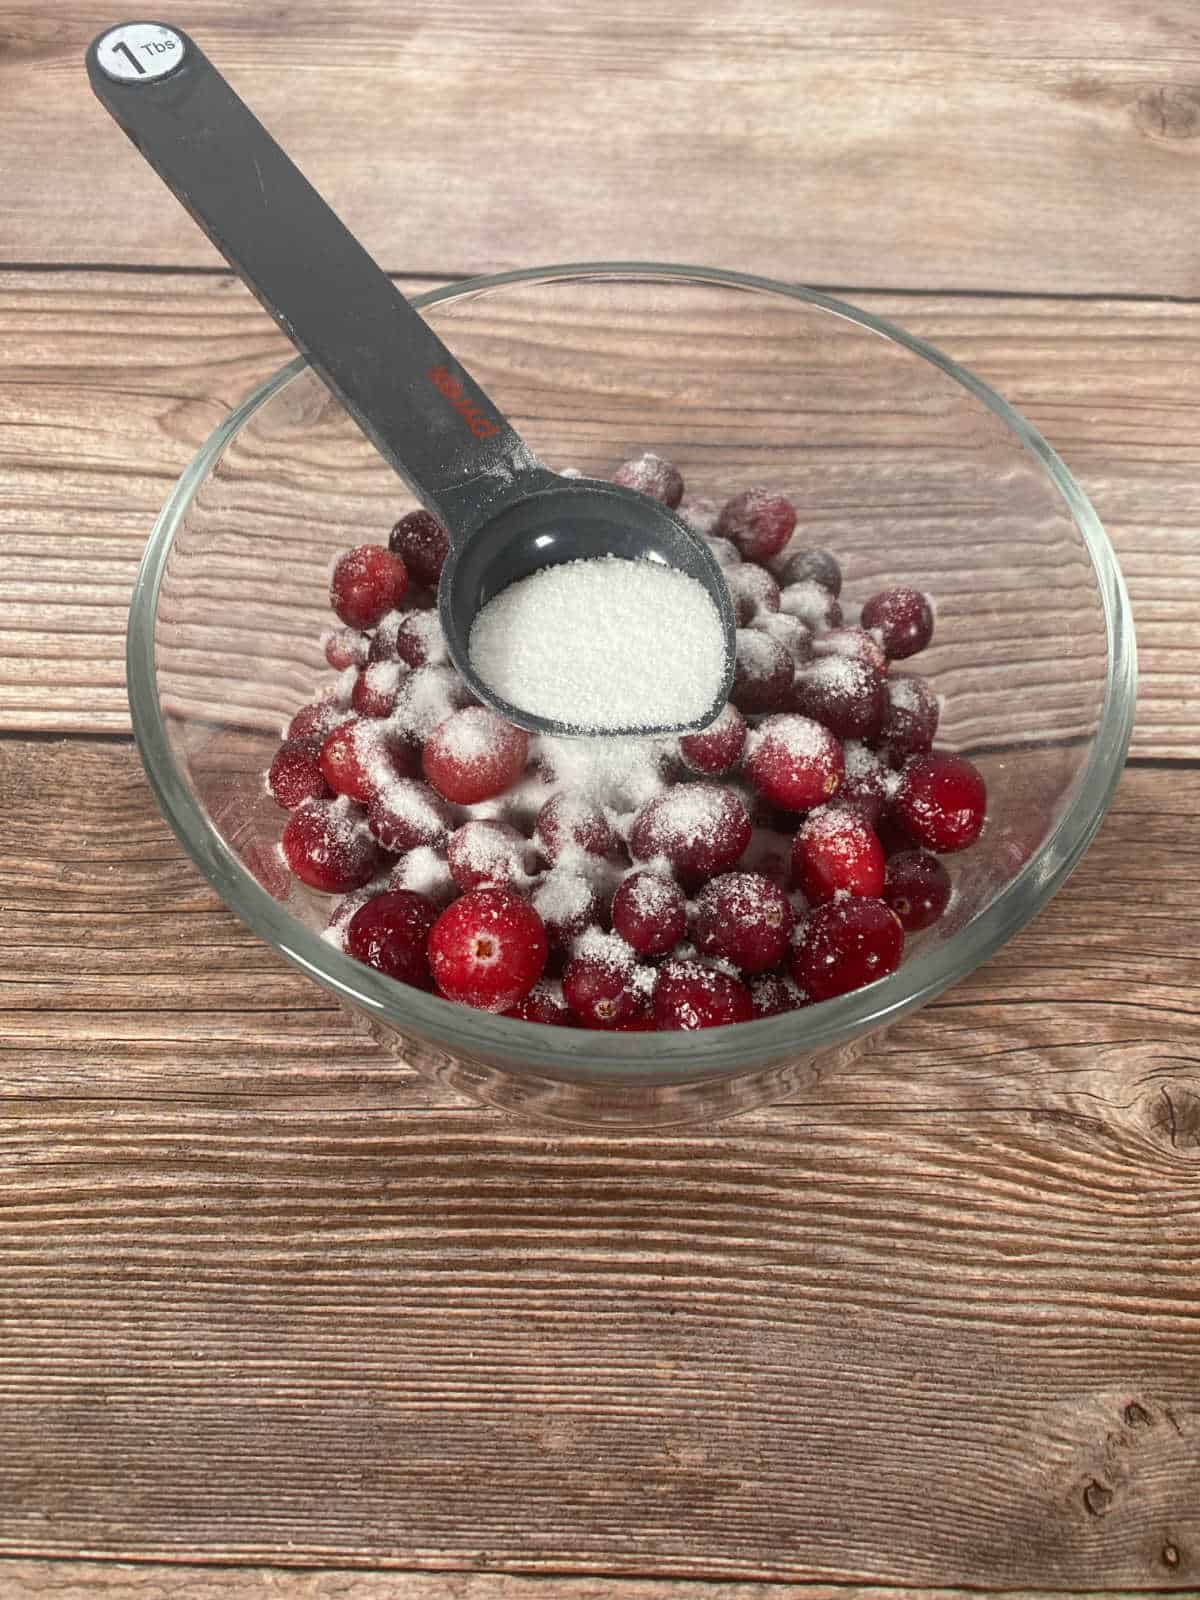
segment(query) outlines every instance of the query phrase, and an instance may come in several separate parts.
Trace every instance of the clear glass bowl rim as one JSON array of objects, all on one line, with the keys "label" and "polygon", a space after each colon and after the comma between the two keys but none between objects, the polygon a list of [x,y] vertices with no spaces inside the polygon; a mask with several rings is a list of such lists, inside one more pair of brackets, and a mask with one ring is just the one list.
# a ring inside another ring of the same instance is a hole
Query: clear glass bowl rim
[{"label": "clear glass bowl rim", "polygon": [[945,943],[919,952],[890,977],[809,1010],[719,1029],[648,1035],[608,1035],[521,1022],[462,1007],[400,984],[340,953],[291,915],[248,873],[211,824],[174,762],[158,695],[154,639],[159,594],[173,539],[197,493],[228,444],[256,412],[308,365],[298,356],[262,383],[213,431],[179,478],[152,529],[133,591],[127,637],[127,682],[134,736],[145,771],[160,807],[184,849],[227,905],[274,949],[325,987],[400,1033],[415,1032],[454,1053],[472,1053],[578,1082],[624,1080],[640,1086],[697,1081],[832,1047],[917,1008],[984,962],[1040,911],[1073,869],[1100,825],[1120,777],[1133,726],[1136,692],[1136,651],[1128,597],[1113,550],[1087,495],[1043,437],[993,389],[931,345],[877,316],[818,291],[748,274],[667,263],[615,262],[536,267],[462,280],[412,297],[417,309],[511,285],[585,278],[678,281],[775,294],[807,303],[871,330],[932,364],[980,400],[1039,462],[1064,500],[1090,556],[1102,600],[1107,638],[1107,673],[1098,728],[1086,768],[1051,834],[985,910]]}]

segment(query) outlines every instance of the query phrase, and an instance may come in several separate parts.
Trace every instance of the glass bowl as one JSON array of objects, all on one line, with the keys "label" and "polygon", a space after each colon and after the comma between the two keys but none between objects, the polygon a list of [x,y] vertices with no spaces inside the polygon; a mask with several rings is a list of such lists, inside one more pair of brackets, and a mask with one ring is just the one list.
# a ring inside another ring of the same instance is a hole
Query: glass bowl
[{"label": "glass bowl", "polygon": [[330,903],[289,880],[276,850],[283,819],[262,782],[282,726],[327,671],[318,638],[329,622],[327,579],[332,556],[350,544],[380,541],[415,500],[300,359],[261,384],[212,435],[176,485],[152,533],[132,601],[127,672],[134,730],[150,784],[181,843],[227,904],[267,943],[336,995],[399,1060],[483,1101],[559,1123],[664,1126],[723,1116],[780,1095],[859,1053],[866,1036],[924,1003],[988,958],[1046,904],[1091,840],[1115,789],[1130,737],[1135,699],[1135,649],[1127,597],[1112,550],[1085,495],[1040,435],[983,383],[929,346],[875,317],[819,293],[736,274],[667,265],[619,264],[540,268],[458,283],[415,301],[548,465],[601,476],[647,448],[677,463],[691,491],[718,500],[759,481],[781,488],[799,507],[796,542],[831,547],[845,570],[844,598],[860,602],[891,582],[910,582],[936,597],[935,642],[913,665],[946,697],[938,744],[971,755],[989,782],[990,817],[980,842],[950,861],[956,890],[944,920],[913,940],[897,973],[843,998],[780,1017],[701,1032],[615,1036],[522,1023],[462,1008],[395,982],[341,954],[320,936]]}]

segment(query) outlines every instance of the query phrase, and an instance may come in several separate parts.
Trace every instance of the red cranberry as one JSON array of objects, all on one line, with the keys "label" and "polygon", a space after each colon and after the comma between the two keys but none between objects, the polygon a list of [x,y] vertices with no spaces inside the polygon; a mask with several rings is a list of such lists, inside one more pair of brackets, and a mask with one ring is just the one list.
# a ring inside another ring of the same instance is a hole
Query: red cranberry
[{"label": "red cranberry", "polygon": [[335,670],[340,671],[364,665],[367,659],[369,644],[366,635],[353,628],[330,629],[321,637],[326,660],[329,666]]},{"label": "red cranberry", "polygon": [[502,1015],[519,1020],[563,1027],[576,1027],[576,1020],[562,997],[561,986],[541,978],[524,997]]},{"label": "red cranberry", "polygon": [[607,1031],[624,1033],[647,1032],[657,1032],[657,1024],[651,1010],[645,1013],[635,1016],[626,1021],[614,1025]]},{"label": "red cranberry", "polygon": [[408,616],[409,612],[398,610],[391,610],[381,619],[370,639],[367,659],[367,663],[396,662],[401,659],[397,647],[397,641],[400,630]]},{"label": "red cranberry", "polygon": [[870,827],[875,828],[880,824],[889,801],[890,791],[889,785],[896,781],[875,753],[860,741],[848,740],[843,747],[845,770],[842,784],[838,794],[838,800],[857,807]]},{"label": "red cranberry", "polygon": [[911,755],[925,753],[931,749],[936,734],[939,718],[938,700],[927,680],[921,677],[898,675],[887,680],[887,699],[883,721],[878,737],[878,747],[890,764],[899,769]]},{"label": "red cranberry", "polygon": [[280,746],[272,762],[268,775],[268,786],[273,797],[282,808],[291,810],[306,800],[328,798],[332,793],[321,771],[317,754],[310,745],[298,740],[285,740]]},{"label": "red cranberry", "polygon": [[[715,501],[706,497],[685,494],[677,507],[680,518],[695,532],[704,537],[713,536],[719,513],[719,507]],[[733,560],[740,559],[735,549],[730,545]],[[727,540],[721,540],[721,544],[728,544]]]},{"label": "red cranberry", "polygon": [[416,582],[430,589],[436,589],[448,549],[448,535],[445,528],[435,516],[424,510],[416,510],[399,519],[389,535],[389,549],[402,558]]},{"label": "red cranberry", "polygon": [[753,1004],[749,990],[738,979],[697,961],[671,960],[659,970],[653,993],[653,1012],[659,1030],[692,1030],[751,1020],[753,1016]]},{"label": "red cranberry", "polygon": [[527,841],[509,824],[498,820],[472,818],[452,834],[447,845],[447,862],[454,881],[462,890],[472,890],[485,884],[512,885],[525,880],[532,852]]},{"label": "red cranberry", "polygon": [[755,486],[735,496],[722,507],[715,530],[717,535],[732,540],[747,561],[765,562],[779,553],[789,541],[796,522],[795,507],[783,495]]},{"label": "red cranberry", "polygon": [[319,760],[321,771],[332,790],[362,804],[369,803],[381,787],[414,771],[415,760],[411,749],[389,734],[380,722],[352,719],[337,726],[321,746]]},{"label": "red cranberry", "polygon": [[800,1009],[811,1003],[810,998],[800,990],[792,978],[779,973],[768,973],[756,978],[750,986],[754,1019],[774,1016]]},{"label": "red cranberry", "polygon": [[791,887],[791,836],[789,823],[787,832],[768,827],[756,826],[749,846],[742,859],[741,870],[754,873],[767,879],[785,891]]},{"label": "red cranberry", "polygon": [[938,858],[922,849],[899,852],[888,859],[882,897],[898,918],[906,931],[915,932],[929,927],[941,917],[949,902],[952,887],[949,873]]},{"label": "red cranberry", "polygon": [[345,552],[335,564],[331,578],[330,601],[340,620],[349,626],[361,629],[374,627],[388,610],[396,606],[407,590],[408,578],[404,562],[381,546],[363,545]]},{"label": "red cranberry", "polygon": [[281,844],[286,861],[293,874],[311,888],[328,893],[346,893],[367,883],[380,869],[382,858],[377,844],[363,824],[360,812],[344,798],[330,802],[309,801],[292,813],[284,829]]},{"label": "red cranberry", "polygon": [[904,934],[899,920],[881,899],[846,896],[817,907],[802,927],[792,951],[793,976],[801,988],[819,1002],[856,990],[897,970],[903,952]]},{"label": "red cranberry", "polygon": [[814,547],[800,549],[786,553],[777,571],[780,585],[785,586],[812,581],[824,588],[836,599],[840,594],[843,580],[839,563],[829,551],[821,548]]},{"label": "red cranberry", "polygon": [[534,843],[549,862],[556,863],[565,855],[575,851],[601,859],[610,858],[619,851],[619,842],[603,810],[589,802],[562,791],[552,796],[540,809],[534,827]]},{"label": "red cranberry", "polygon": [[389,783],[370,801],[367,811],[367,825],[383,847],[392,853],[401,854],[421,846],[442,846],[452,825],[451,814],[441,798],[425,784],[414,778],[404,778]]},{"label": "red cranberry", "polygon": [[317,751],[333,729],[350,718],[350,712],[330,698],[323,698],[301,708],[289,722],[286,732],[286,740],[304,743]]},{"label": "red cranberry", "polygon": [[524,770],[528,754],[529,735],[486,707],[468,707],[454,713],[432,731],[423,749],[422,766],[429,783],[446,799],[465,806],[493,798],[511,786]]},{"label": "red cranberry", "polygon": [[734,865],[749,842],[752,830],[746,807],[738,795],[715,784],[698,782],[679,785],[650,800],[636,815],[630,831],[630,848],[636,860],[649,861],[661,856],[669,862],[685,886],[696,885]]},{"label": "red cranberry", "polygon": [[687,928],[687,907],[683,892],[671,879],[647,870],[639,870],[630,874],[619,886],[612,900],[612,928],[641,956],[658,956],[666,954],[683,939]]},{"label": "red cranberry", "polygon": [[843,621],[842,611],[838,601],[829,591],[811,579],[788,585],[780,591],[779,609],[800,619],[815,634],[842,627]]},{"label": "red cranberry", "polygon": [[934,751],[911,759],[903,769],[893,804],[895,819],[917,844],[941,853],[948,853],[966,848],[978,838],[985,819],[986,809],[986,789],[983,777],[970,761],[947,752]]},{"label": "red cranberry", "polygon": [[682,736],[679,740],[679,751],[683,764],[692,772],[709,775],[717,775],[729,771],[738,764],[745,742],[747,731],[744,718],[732,703],[727,703],[715,721],[700,732]]},{"label": "red cranberry", "polygon": [[441,913],[428,938],[428,954],[433,975],[441,994],[452,1000],[491,1012],[503,1012],[518,1004],[542,975],[548,952],[545,930],[531,905],[509,889],[487,887],[466,893]]},{"label": "red cranberry", "polygon": [[676,508],[680,503],[684,490],[684,479],[675,467],[655,454],[647,452],[641,456],[623,463],[614,474],[614,482],[661,502],[669,508]]},{"label": "red cranberry", "polygon": [[725,958],[746,973],[758,973],[776,965],[786,950],[794,921],[793,911],[782,889],[763,875],[737,871],[712,879],[702,890],[697,899],[694,932],[696,945],[707,954]]},{"label": "red cranberry", "polygon": [[428,936],[439,915],[437,907],[425,897],[403,890],[390,890],[372,897],[354,914],[346,929],[344,946],[347,953],[387,975],[420,989],[431,990],[433,985],[426,949]]},{"label": "red cranberry", "polygon": [[874,832],[856,808],[839,804],[821,806],[810,813],[796,833],[793,843],[792,861],[794,880],[809,902],[814,905],[833,899],[839,893],[877,898],[883,893],[885,862],[883,850]]},{"label": "red cranberry", "polygon": [[750,563],[723,569],[738,627],[746,627],[762,614],[777,613],[780,609],[780,592],[773,578],[764,568]]},{"label": "red cranberry", "polygon": [[841,746],[831,732],[819,723],[803,716],[787,714],[767,718],[749,737],[744,769],[756,792],[770,805],[786,811],[805,811],[831,798],[840,786],[845,766]]},{"label": "red cranberry", "polygon": [[888,672],[888,660],[881,646],[870,634],[858,627],[838,627],[830,630],[813,642],[813,653],[818,656],[842,656],[857,660],[882,675]]},{"label": "red cranberry", "polygon": [[595,888],[588,878],[567,868],[557,868],[543,875],[533,887],[530,897],[533,906],[543,923],[551,947],[563,948],[588,928],[598,922],[601,912],[600,900]]},{"label": "red cranberry", "polygon": [[833,655],[821,657],[796,670],[792,700],[796,711],[819,722],[841,739],[869,739],[877,734],[882,724],[886,703],[886,680],[874,669],[851,657]]},{"label": "red cranberry", "polygon": [[783,645],[762,631],[739,628],[736,632],[736,655],[734,683],[731,696],[733,703],[746,715],[786,709],[791,692],[795,666],[791,656]]},{"label": "red cranberry", "polygon": [[877,594],[866,602],[861,612],[861,626],[875,634],[890,659],[902,659],[912,656],[926,647],[932,638],[934,623],[932,608],[927,597],[915,589],[901,586]]},{"label": "red cranberry", "polygon": [[562,985],[565,999],[574,1014],[590,1028],[609,1029],[648,1014],[646,995],[634,980],[638,969],[632,951],[617,935],[594,933],[580,941],[580,947],[563,972]]},{"label": "red cranberry", "polygon": [[404,614],[395,634],[394,648],[398,659],[413,668],[428,665],[443,665],[450,659],[438,613],[434,610],[420,610]]},{"label": "red cranberry", "polygon": [[812,660],[814,653],[813,637],[809,629],[799,618],[783,612],[775,613],[759,613],[751,625],[755,630],[763,632],[785,647],[794,664],[802,664]]},{"label": "red cranberry", "polygon": [[395,708],[400,682],[405,671],[398,662],[382,662],[367,666],[358,673],[351,697],[351,704],[356,713],[362,717],[378,719],[389,716]]}]

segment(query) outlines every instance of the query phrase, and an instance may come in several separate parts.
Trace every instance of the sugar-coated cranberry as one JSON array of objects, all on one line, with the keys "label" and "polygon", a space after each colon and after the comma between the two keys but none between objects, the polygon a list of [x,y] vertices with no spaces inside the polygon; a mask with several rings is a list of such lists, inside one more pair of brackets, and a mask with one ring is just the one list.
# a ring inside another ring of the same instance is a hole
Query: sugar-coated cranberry
[{"label": "sugar-coated cranberry", "polygon": [[858,660],[880,674],[886,674],[888,670],[888,660],[880,644],[867,631],[857,627],[837,627],[830,630],[813,641],[813,653],[818,656],[843,656]]},{"label": "sugar-coated cranberry", "polygon": [[721,568],[731,568],[741,565],[741,557],[736,547],[729,540],[710,534],[705,536],[705,542]]},{"label": "sugar-coated cranberry", "polygon": [[458,897],[460,891],[451,874],[443,851],[435,846],[419,845],[405,853],[394,863],[385,886],[390,889],[405,889],[428,898],[441,909]]},{"label": "sugar-coated cranberry", "polygon": [[799,986],[817,1002],[851,992],[894,972],[903,954],[904,932],[895,914],[881,899],[846,896],[817,907],[802,926],[791,953],[793,975]]},{"label": "sugar-coated cranberry", "polygon": [[893,803],[893,815],[915,843],[937,852],[948,853],[966,848],[978,838],[986,816],[986,785],[977,768],[965,758],[946,752],[934,751],[912,758],[903,769]]},{"label": "sugar-coated cranberry", "polygon": [[387,784],[371,800],[367,809],[367,822],[371,832],[388,852],[402,854],[421,846],[442,846],[453,824],[451,815],[443,800],[426,784],[415,778],[404,778]]},{"label": "sugar-coated cranberry", "polygon": [[437,611],[431,609],[413,611],[403,614],[395,633],[394,648],[397,659],[414,668],[429,665],[443,665],[450,659]]},{"label": "sugar-coated cranberry", "polygon": [[780,590],[779,609],[800,619],[815,634],[842,627],[843,615],[839,601],[823,586],[811,579],[788,585]]},{"label": "sugar-coated cranberry", "polygon": [[485,707],[468,707],[454,713],[432,731],[423,749],[422,766],[427,780],[444,798],[458,804],[473,804],[497,796],[512,785],[524,770],[528,754],[528,734]]},{"label": "sugar-coated cranberry", "polygon": [[517,1004],[541,977],[549,954],[545,931],[531,904],[509,889],[487,887],[466,893],[441,913],[429,936],[428,949],[431,968],[439,990],[445,997],[488,1012],[505,1012]]},{"label": "sugar-coated cranberry", "polygon": [[389,716],[395,708],[400,683],[405,670],[397,661],[371,664],[359,671],[351,697],[351,705],[355,712],[362,717],[379,719]]},{"label": "sugar-coated cranberry", "polygon": [[532,853],[529,844],[510,824],[499,820],[472,818],[455,831],[448,840],[446,853],[450,874],[461,889],[470,890],[487,884],[510,885],[522,883],[530,870]]},{"label": "sugar-coated cranberry", "polygon": [[288,741],[302,742],[318,750],[335,727],[349,719],[350,712],[329,697],[324,697],[301,708],[289,722],[285,737]]},{"label": "sugar-coated cranberry", "polygon": [[534,885],[530,894],[531,902],[543,923],[551,947],[562,948],[591,926],[597,923],[601,913],[600,897],[590,879],[567,867],[557,867],[543,875]]},{"label": "sugar-coated cranberry", "polygon": [[750,715],[786,709],[791,695],[795,664],[785,647],[765,632],[748,628],[738,628],[736,632],[735,676],[731,696],[733,702],[742,713]]},{"label": "sugar-coated cranberry", "polygon": [[629,834],[631,852],[638,861],[651,861],[660,856],[666,859],[687,888],[735,865],[751,838],[749,813],[739,795],[716,784],[698,782],[681,784],[651,799],[636,815]]},{"label": "sugar-coated cranberry", "polygon": [[836,599],[840,594],[843,580],[840,565],[830,551],[818,547],[810,547],[785,552],[777,570],[779,582],[783,586],[812,581],[823,587]]},{"label": "sugar-coated cranberry", "polygon": [[752,563],[743,563],[737,566],[724,568],[723,573],[730,595],[738,628],[748,626],[761,614],[777,613],[780,609],[780,590],[767,570]]},{"label": "sugar-coated cranberry", "polygon": [[872,596],[862,608],[861,626],[876,635],[889,659],[902,659],[912,656],[926,647],[932,638],[934,623],[932,607],[924,594],[910,587],[898,586]]},{"label": "sugar-coated cranberry", "polygon": [[353,628],[328,629],[322,637],[322,644],[327,664],[336,671],[343,671],[352,666],[357,667],[366,664],[370,642],[365,634]]},{"label": "sugar-coated cranberry", "polygon": [[932,925],[942,916],[949,902],[952,886],[949,873],[937,857],[924,850],[910,850],[892,855],[887,862],[883,898],[908,932],[919,931]]},{"label": "sugar-coated cranberry", "polygon": [[747,731],[745,720],[733,703],[727,703],[713,723],[699,732],[681,736],[679,740],[679,753],[684,765],[692,772],[709,775],[718,775],[728,771],[737,765],[745,743]]},{"label": "sugar-coated cranberry", "polygon": [[433,902],[418,894],[403,890],[388,890],[371,898],[355,912],[346,929],[344,947],[348,954],[390,976],[417,988],[431,990],[433,982],[426,950],[428,936],[440,913]]},{"label": "sugar-coated cranberry", "polygon": [[897,674],[887,679],[887,696],[884,715],[877,741],[878,749],[891,765],[897,768],[902,767],[909,757],[929,751],[933,744],[939,722],[939,705],[937,697],[927,680],[919,676]]},{"label": "sugar-coated cranberry", "polygon": [[396,662],[401,659],[397,647],[399,632],[410,612],[395,609],[388,612],[379,622],[370,638],[366,663]]},{"label": "sugar-coated cranberry", "polygon": [[402,680],[392,721],[416,742],[421,743],[430,737],[439,724],[447,720],[456,711],[472,705],[472,696],[465,683],[451,666],[427,665],[413,670]]},{"label": "sugar-coated cranberry", "polygon": [[793,911],[783,890],[764,875],[736,871],[716,877],[703,887],[697,899],[694,926],[695,943],[704,953],[725,958],[746,973],[760,973],[774,966],[785,953],[794,922]]},{"label": "sugar-coated cranberry", "polygon": [[796,670],[792,694],[793,707],[797,712],[821,723],[839,738],[866,740],[877,735],[882,724],[886,703],[886,680],[877,670],[852,657],[833,655],[820,657]]},{"label": "sugar-coated cranberry", "polygon": [[844,772],[842,784],[838,794],[839,801],[855,806],[862,814],[869,826],[875,829],[882,819],[890,799],[890,786],[896,781],[875,752],[862,742],[847,739],[843,746]]},{"label": "sugar-coated cranberry", "polygon": [[422,509],[407,514],[396,523],[389,536],[389,549],[403,559],[415,581],[428,588],[436,588],[448,550],[448,534],[441,522],[429,512]]},{"label": "sugar-coated cranberry", "polygon": [[562,994],[561,984],[541,978],[526,995],[502,1015],[519,1020],[563,1027],[576,1027],[576,1019],[566,1004]]},{"label": "sugar-coated cranberry", "polygon": [[381,546],[363,545],[347,551],[335,562],[330,583],[330,603],[341,621],[349,626],[361,629],[374,627],[385,614],[396,606],[407,590],[408,578],[404,561]]},{"label": "sugar-coated cranberry", "polygon": [[737,979],[720,970],[692,960],[671,960],[659,970],[653,993],[653,1013],[659,1030],[692,1030],[751,1020],[753,1016],[753,1004],[749,990]]},{"label": "sugar-coated cranberry", "polygon": [[637,458],[624,462],[614,474],[614,482],[654,499],[672,509],[679,505],[684,493],[684,482],[682,476],[674,466],[653,453],[648,452]]},{"label": "sugar-coated cranberry", "polygon": [[[704,537],[713,536],[720,509],[716,501],[706,497],[685,494],[678,505],[677,510],[680,517],[693,531]],[[731,546],[733,560],[740,559],[735,549]]]},{"label": "sugar-coated cranberry", "polygon": [[361,813],[348,800],[340,799],[330,802],[310,801],[293,811],[284,829],[281,843],[284,856],[293,874],[308,886],[325,893],[346,893],[367,883],[381,867],[383,859],[377,843],[363,823]]},{"label": "sugar-coated cranberry", "polygon": [[575,953],[564,970],[562,980],[564,998],[574,1014],[590,1028],[608,1029],[646,1014],[649,1008],[645,991],[636,980],[638,970],[633,952],[618,935],[593,932],[578,942]]},{"label": "sugar-coated cranberry", "polygon": [[746,560],[762,563],[777,555],[789,541],[796,523],[796,507],[783,495],[761,487],[752,487],[733,497],[721,509],[715,531],[735,544]]},{"label": "sugar-coated cranberry", "polygon": [[773,613],[759,612],[751,625],[756,630],[765,633],[784,646],[793,662],[798,665],[810,661],[814,654],[814,640],[810,629],[799,618],[783,612]]},{"label": "sugar-coated cranberry", "polygon": [[879,898],[884,886],[885,856],[874,831],[857,808],[839,803],[818,807],[807,816],[794,837],[792,855],[794,881],[811,904],[816,905],[832,899],[839,893]]},{"label": "sugar-coated cranberry", "polygon": [[534,828],[534,843],[548,862],[555,863],[574,852],[602,859],[609,858],[619,852],[619,841],[602,809],[593,803],[561,790],[548,799],[538,813]]},{"label": "sugar-coated cranberry", "polygon": [[268,773],[268,786],[273,797],[282,808],[291,810],[306,800],[328,798],[332,793],[321,770],[317,753],[311,745],[299,740],[285,740],[277,751]]},{"label": "sugar-coated cranberry", "polygon": [[383,723],[353,718],[336,726],[320,747],[319,762],[323,776],[332,790],[362,804],[368,803],[383,786],[410,774],[416,768],[412,749],[390,734]]},{"label": "sugar-coated cranberry", "polygon": [[827,728],[812,719],[798,715],[786,714],[767,718],[749,737],[743,767],[755,791],[770,805],[786,811],[805,811],[831,798],[841,786],[845,760],[839,742]]},{"label": "sugar-coated cranberry", "polygon": [[636,870],[623,880],[613,897],[611,914],[613,930],[625,940],[635,952],[646,957],[666,955],[684,937],[687,927],[687,904],[683,892],[673,880],[648,870]]},{"label": "sugar-coated cranberry", "polygon": [[757,977],[750,985],[753,1013],[756,1019],[774,1016],[800,1009],[811,1003],[809,997],[800,990],[792,977],[774,971]]}]

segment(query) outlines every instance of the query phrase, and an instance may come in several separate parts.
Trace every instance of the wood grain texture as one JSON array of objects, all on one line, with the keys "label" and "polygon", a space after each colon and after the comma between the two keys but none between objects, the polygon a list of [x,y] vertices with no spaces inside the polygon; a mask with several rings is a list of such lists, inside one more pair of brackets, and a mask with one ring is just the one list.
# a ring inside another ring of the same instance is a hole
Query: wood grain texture
[{"label": "wood grain texture", "polygon": [[[266,123],[387,267],[448,273],[583,259],[657,259],[712,263],[824,283],[1018,290],[1197,294],[1200,268],[1187,230],[1167,225],[1192,207],[1200,148],[1200,37],[1191,0],[1140,8],[1121,0],[1090,4],[1085,29],[1073,11],[1017,0],[996,8],[961,0],[903,0],[848,6],[757,0],[718,7],[667,0],[649,16],[640,0],[583,9],[566,0],[530,0],[516,10],[348,0],[249,10],[234,0],[197,0],[162,11],[192,31]],[[47,11],[9,1],[0,9],[0,257],[6,261],[212,265],[216,254],[93,104],[81,65],[85,44],[113,15],[94,0],[61,0]],[[54,183],[26,181],[54,150]]]},{"label": "wood grain texture", "polygon": [[[159,822],[126,745],[8,741],[0,746],[4,1002],[0,1028],[0,1551],[574,1574],[1195,1592],[1200,1577],[1200,1324],[1193,1243],[1200,1216],[1200,1052],[1194,1007],[1196,851],[1187,829],[1200,795],[1200,774],[1130,771],[1106,829],[1065,892],[1000,957],[893,1033],[835,1083],[708,1132],[658,1137],[550,1136],[420,1087],[216,905]],[[59,819],[32,831],[22,819],[49,793]]]},{"label": "wood grain texture", "polygon": [[[0,494],[0,727],[35,730],[124,731],[128,726],[123,673],[123,642],[128,596],[147,532],[173,481],[198,445],[237,400],[287,356],[288,348],[241,286],[227,277],[127,278],[86,274],[9,274],[0,279],[0,413],[5,418]],[[1134,751],[1147,756],[1200,756],[1194,645],[1200,589],[1200,497],[1196,440],[1200,415],[1200,308],[1180,305],[859,295],[859,302],[929,338],[994,383],[1048,435],[1088,488],[1121,558],[1134,602],[1142,680]],[[114,323],[142,329],[138,341],[113,340]],[[929,551],[931,573],[944,561],[940,528]]]}]

